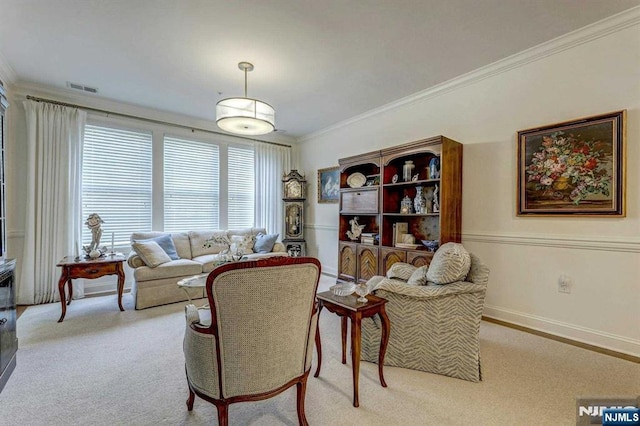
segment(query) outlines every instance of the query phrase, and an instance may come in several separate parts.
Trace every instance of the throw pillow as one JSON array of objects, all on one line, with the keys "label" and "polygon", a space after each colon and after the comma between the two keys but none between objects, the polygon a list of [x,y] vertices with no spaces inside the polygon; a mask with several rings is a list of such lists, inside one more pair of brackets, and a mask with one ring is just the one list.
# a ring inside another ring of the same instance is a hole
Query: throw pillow
[{"label": "throw pillow", "polygon": [[447,284],[462,280],[467,276],[471,265],[470,255],[467,251],[461,244],[449,242],[441,246],[434,255],[427,273],[427,280],[436,284]]},{"label": "throw pillow", "polygon": [[405,281],[409,280],[412,275],[416,270],[415,266],[406,263],[400,262],[395,262],[389,269],[386,274],[387,278],[394,278],[399,279]]},{"label": "throw pillow", "polygon": [[160,246],[156,241],[149,241],[145,242],[136,242],[132,243],[133,248],[147,266],[154,268],[164,263],[170,262],[171,259],[168,255]]},{"label": "throw pillow", "polygon": [[272,251],[277,239],[279,236],[279,234],[269,234],[257,233],[255,243],[253,249],[255,253],[269,253]]},{"label": "throw pillow", "polygon": [[234,243],[235,245],[235,251],[232,247],[232,252],[240,252],[244,255],[253,253],[254,241],[254,237],[251,235],[231,235],[230,240],[233,248]]},{"label": "throw pillow", "polygon": [[407,285],[426,285],[427,281],[427,273],[430,266],[421,266],[415,270],[415,271],[407,281]]},{"label": "throw pillow", "polygon": [[169,256],[171,260],[175,260],[180,259],[179,255],[177,254],[177,250],[172,238],[170,234],[164,234],[159,236],[141,240],[135,240],[135,242],[144,242],[155,241],[165,252]]}]

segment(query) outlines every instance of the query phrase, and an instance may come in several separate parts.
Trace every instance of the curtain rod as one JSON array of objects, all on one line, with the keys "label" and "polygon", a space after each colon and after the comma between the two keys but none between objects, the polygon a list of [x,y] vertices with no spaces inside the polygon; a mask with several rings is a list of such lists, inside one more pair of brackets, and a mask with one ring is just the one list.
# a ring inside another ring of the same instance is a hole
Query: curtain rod
[{"label": "curtain rod", "polygon": [[159,120],[122,113],[75,104],[27,95],[26,98],[36,102],[40,102],[69,107],[116,116],[157,124],[166,125],[190,130],[237,138],[256,142],[291,148],[291,145],[251,138],[205,129]]}]

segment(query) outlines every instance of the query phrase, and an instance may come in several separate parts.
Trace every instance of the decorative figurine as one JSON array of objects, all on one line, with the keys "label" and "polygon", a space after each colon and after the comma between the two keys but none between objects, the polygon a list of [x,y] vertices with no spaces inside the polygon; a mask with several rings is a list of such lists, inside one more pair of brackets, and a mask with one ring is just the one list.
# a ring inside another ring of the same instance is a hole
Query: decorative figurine
[{"label": "decorative figurine", "polygon": [[87,257],[89,257],[93,259],[101,257],[107,250],[106,246],[100,248],[100,241],[102,234],[101,224],[105,223],[97,213],[90,214],[84,224],[91,230],[92,236],[92,240],[89,246],[83,246],[83,250],[85,251]]},{"label": "decorative figurine", "polygon": [[392,183],[397,183],[398,179],[398,174],[394,174],[392,178]]},{"label": "decorative figurine", "polygon": [[439,210],[438,191],[438,186],[436,183],[433,195],[433,212],[438,214]]},{"label": "decorative figurine", "polygon": [[358,223],[359,217],[357,216],[352,219],[348,222],[351,226],[351,230],[347,231],[346,233],[349,238],[353,241],[355,241],[359,240],[363,229],[364,229],[366,225],[359,225]]}]

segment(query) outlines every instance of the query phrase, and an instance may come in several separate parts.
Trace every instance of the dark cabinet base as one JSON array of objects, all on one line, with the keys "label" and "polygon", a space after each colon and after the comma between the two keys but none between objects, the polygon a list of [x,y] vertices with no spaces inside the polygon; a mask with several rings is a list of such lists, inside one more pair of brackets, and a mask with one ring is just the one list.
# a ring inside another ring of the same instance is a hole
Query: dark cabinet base
[{"label": "dark cabinet base", "polygon": [[14,268],[15,270],[15,260],[9,260],[5,261],[0,261],[0,393],[16,366],[16,354],[18,346],[18,342],[16,332],[16,314],[15,291],[14,283],[15,279]]}]

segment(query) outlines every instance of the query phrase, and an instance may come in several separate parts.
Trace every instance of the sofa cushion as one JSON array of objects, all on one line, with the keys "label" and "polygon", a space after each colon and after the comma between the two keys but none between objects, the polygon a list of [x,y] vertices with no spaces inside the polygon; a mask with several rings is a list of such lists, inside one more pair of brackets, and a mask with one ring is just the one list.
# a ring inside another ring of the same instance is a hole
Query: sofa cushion
[{"label": "sofa cushion", "polygon": [[447,284],[462,280],[466,277],[470,269],[471,263],[470,255],[465,248],[461,244],[449,242],[441,246],[434,255],[427,272],[427,280],[436,284]]},{"label": "sofa cushion", "polygon": [[220,254],[208,254],[206,255],[198,256],[192,259],[194,262],[198,262],[201,266],[202,270],[202,273],[209,273],[217,266],[221,263]]},{"label": "sofa cushion", "polygon": [[173,260],[153,268],[146,266],[134,269],[134,276],[137,281],[145,281],[187,276],[201,274],[202,272],[202,266],[200,263],[186,259],[180,259],[176,260]]},{"label": "sofa cushion", "polygon": [[160,265],[171,261],[171,258],[157,242],[153,240],[147,240],[145,241],[140,241],[132,243],[132,247],[149,268],[154,268]]},{"label": "sofa cushion", "polygon": [[191,253],[193,258],[208,254],[217,254],[224,250],[230,248],[225,244],[219,244],[215,243],[206,245],[207,241],[215,237],[227,239],[227,231],[221,230],[211,230],[209,231],[189,231],[188,234],[190,242]]},{"label": "sofa cushion", "polygon": [[134,242],[140,243],[144,242],[155,241],[165,252],[171,260],[176,260],[180,258],[177,253],[176,247],[172,238],[170,234],[164,234],[159,236],[148,239],[138,240],[134,240]]},{"label": "sofa cushion", "polygon": [[271,234],[257,233],[255,243],[253,249],[254,253],[268,253],[272,251],[277,239],[279,236],[279,234]]},{"label": "sofa cushion", "polygon": [[249,234],[245,235],[230,235],[231,247],[231,252],[235,253],[239,252],[243,254],[251,254],[255,251],[253,249],[255,240],[253,235]]},{"label": "sofa cushion", "polygon": [[[191,251],[188,234],[184,232],[182,233],[174,233],[170,234],[176,248],[177,253],[180,258],[187,259],[192,259]],[[167,234],[163,232],[151,231],[149,232],[133,232],[130,238],[131,242],[139,240],[143,240],[150,239]]]},{"label": "sofa cushion", "polygon": [[407,285],[427,285],[427,275],[429,266],[421,266],[415,270],[411,276],[407,281]]},{"label": "sofa cushion", "polygon": [[414,266],[403,262],[395,262],[389,269],[386,274],[386,278],[396,278],[405,281],[409,280],[414,272],[418,269]]}]

